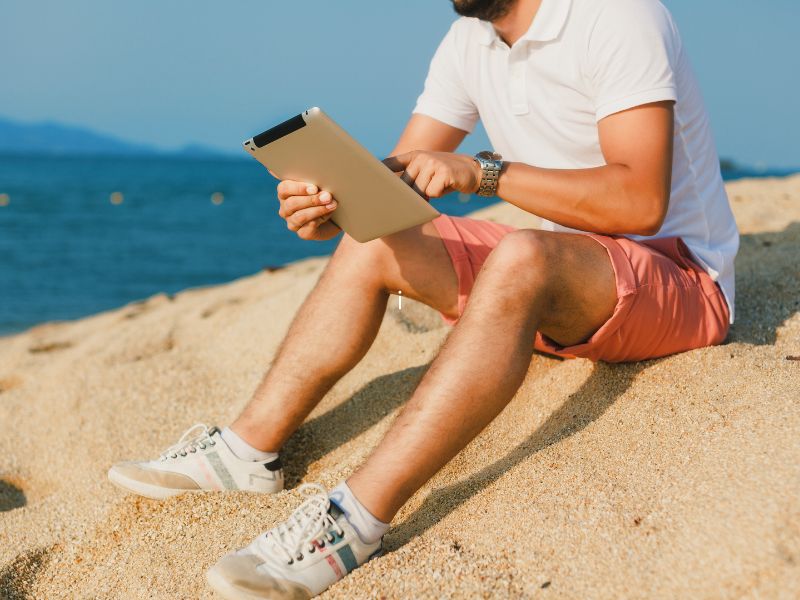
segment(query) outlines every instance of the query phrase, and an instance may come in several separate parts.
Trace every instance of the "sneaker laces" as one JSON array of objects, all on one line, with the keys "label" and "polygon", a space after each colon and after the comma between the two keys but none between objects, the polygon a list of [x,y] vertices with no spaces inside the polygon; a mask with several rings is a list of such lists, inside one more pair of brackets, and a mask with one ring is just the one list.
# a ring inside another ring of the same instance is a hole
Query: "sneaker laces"
[{"label": "sneaker laces", "polygon": [[185,457],[189,452],[193,453],[200,449],[204,449],[208,446],[213,446],[217,444],[210,437],[218,431],[216,427],[211,428],[201,423],[197,423],[185,431],[177,443],[171,446],[161,454],[160,459],[162,461],[180,456]]},{"label": "sneaker laces", "polygon": [[335,519],[328,511],[330,506],[330,499],[325,489],[320,484],[306,483],[298,488],[301,494],[306,494],[310,491],[314,491],[292,514],[285,522],[270,530],[259,541],[265,554],[272,556],[276,551],[289,564],[293,564],[297,560],[303,560],[304,554],[303,549],[310,553],[315,553],[317,546],[324,547],[326,541],[331,542],[335,540],[328,532],[330,528],[334,529],[337,535],[343,536],[344,532]]}]

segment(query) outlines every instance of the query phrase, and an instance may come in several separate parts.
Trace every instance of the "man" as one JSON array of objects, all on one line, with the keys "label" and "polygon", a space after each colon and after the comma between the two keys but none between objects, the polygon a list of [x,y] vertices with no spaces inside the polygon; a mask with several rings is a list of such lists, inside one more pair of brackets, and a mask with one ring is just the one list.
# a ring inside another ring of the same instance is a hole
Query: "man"
[{"label": "man", "polygon": [[[345,234],[321,278],[297,314],[273,364],[244,411],[229,429],[193,429],[156,461],[116,465],[108,474],[117,485],[146,496],[165,497],[189,490],[234,489],[274,492],[283,488],[279,449],[336,381],[360,361],[376,336],[391,291],[431,305],[455,326],[400,416],[365,463],[329,495],[320,486],[303,486],[312,493],[290,518],[243,549],[223,557],[208,573],[209,583],[226,598],[291,598],[315,595],[380,552],[382,537],[395,513],[422,485],[461,450],[505,407],[523,381],[534,348],[552,354],[616,362],[652,358],[722,342],[732,319],[734,295],[733,263],[739,238],[723,186],[706,113],[678,34],[667,10],[655,0],[451,0],[462,18],[455,22],[437,50],[416,109],[387,164],[431,199],[453,191],[494,195],[545,219],[545,231],[523,230],[488,222],[442,215],[430,223],[361,245]],[[302,239],[329,239],[340,232],[327,218],[337,201],[327,192],[301,182],[279,183],[280,214]],[[500,158],[484,154],[477,158],[453,153],[480,117]]]}]

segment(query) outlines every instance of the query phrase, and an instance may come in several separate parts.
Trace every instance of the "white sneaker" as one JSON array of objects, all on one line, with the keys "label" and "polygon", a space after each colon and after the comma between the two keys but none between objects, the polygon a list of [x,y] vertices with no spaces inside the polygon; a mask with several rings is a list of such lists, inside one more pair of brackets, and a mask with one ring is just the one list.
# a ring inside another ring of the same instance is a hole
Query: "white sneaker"
[{"label": "white sneaker", "polygon": [[207,573],[207,579],[211,587],[226,600],[279,599],[306,599],[319,594],[350,572],[382,552],[381,540],[371,544],[363,543],[336,503],[331,503],[324,488],[316,484],[303,484],[300,492],[312,490],[316,493],[303,502],[285,522],[259,536],[246,548],[225,555]]},{"label": "white sneaker", "polygon": [[108,478],[115,485],[127,491],[151,498],[160,499],[189,492],[228,490],[240,490],[265,493],[274,493],[283,490],[284,478],[280,458],[264,461],[249,461],[238,458],[223,440],[219,428],[198,424],[185,432],[178,442],[165,451],[158,459],[142,462],[124,462],[112,466],[108,472]]}]

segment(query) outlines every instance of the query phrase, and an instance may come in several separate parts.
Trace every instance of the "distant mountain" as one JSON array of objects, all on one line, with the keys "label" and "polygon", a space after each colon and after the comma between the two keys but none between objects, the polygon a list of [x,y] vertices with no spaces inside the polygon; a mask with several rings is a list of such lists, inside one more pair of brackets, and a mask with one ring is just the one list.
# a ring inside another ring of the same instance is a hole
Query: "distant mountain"
[{"label": "distant mountain", "polygon": [[0,154],[44,154],[67,155],[94,155],[99,154],[121,156],[169,156],[211,158],[231,158],[232,156],[216,149],[197,144],[190,144],[177,151],[164,151],[150,145],[129,142],[113,136],[93,131],[87,128],[66,125],[54,122],[30,123],[22,123],[0,117]]},{"label": "distant mountain", "polygon": [[195,143],[191,143],[184,146],[172,154],[194,158],[201,158],[205,157],[214,158],[218,157],[235,158],[245,157],[244,151],[241,157],[226,153],[223,152],[214,148]]}]

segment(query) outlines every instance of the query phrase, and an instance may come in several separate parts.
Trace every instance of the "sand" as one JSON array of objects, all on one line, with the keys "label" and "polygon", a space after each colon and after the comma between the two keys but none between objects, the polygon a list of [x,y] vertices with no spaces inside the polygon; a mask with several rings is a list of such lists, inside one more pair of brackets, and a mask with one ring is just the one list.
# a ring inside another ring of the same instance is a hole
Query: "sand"
[{"label": "sand", "polygon": [[[738,266],[738,319],[727,344],[645,363],[613,366],[535,356],[523,387],[500,417],[414,497],[395,520],[387,541],[388,553],[332,586],[324,598],[453,598],[800,598],[800,362],[788,358],[800,356],[800,176],[787,179],[736,182],[727,186],[743,236]],[[297,503],[296,484],[309,480],[331,486],[351,472],[379,440],[450,331],[429,308],[405,300],[401,314],[392,301],[376,343],[362,363],[335,386],[286,448],[288,491],[265,498],[244,493],[195,495],[159,502],[124,495],[105,480],[108,465],[122,459],[151,457],[197,421],[226,425],[243,405],[271,359],[294,313],[324,267],[325,259],[311,259],[216,287],[150,299],[75,322],[42,325],[0,341],[0,598],[212,598],[202,574],[222,554],[243,544],[288,514]],[[511,223],[535,223],[507,205],[484,209],[481,216]]]}]

